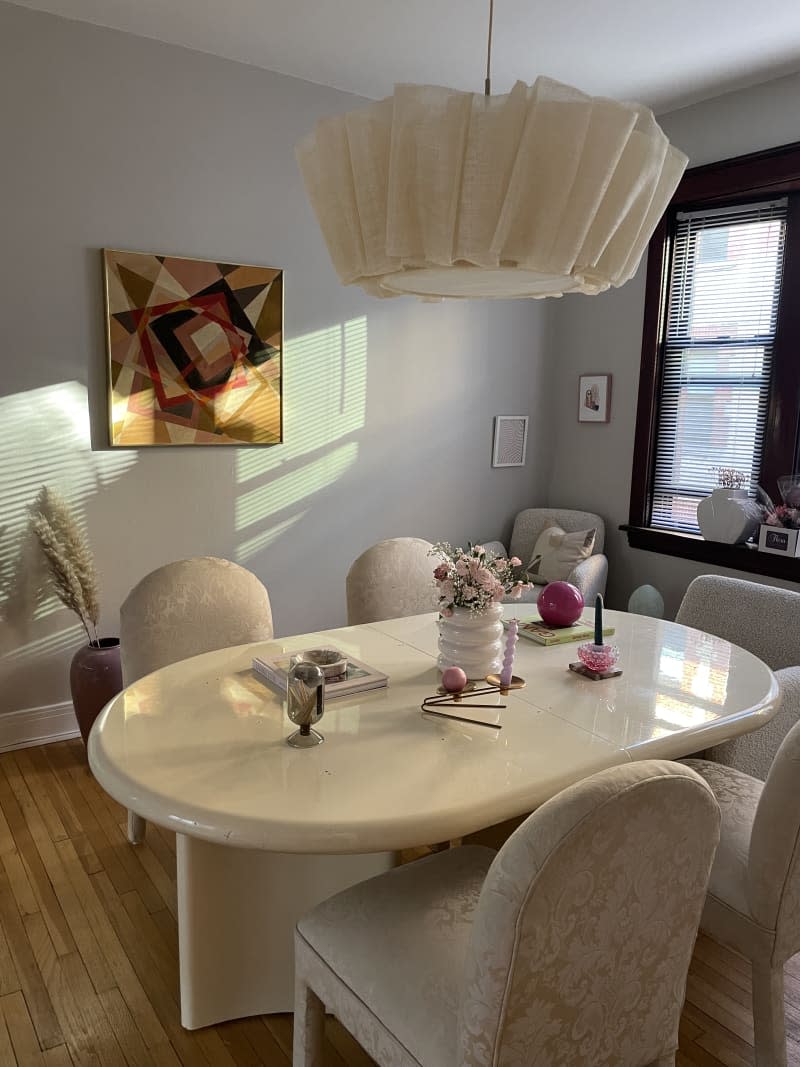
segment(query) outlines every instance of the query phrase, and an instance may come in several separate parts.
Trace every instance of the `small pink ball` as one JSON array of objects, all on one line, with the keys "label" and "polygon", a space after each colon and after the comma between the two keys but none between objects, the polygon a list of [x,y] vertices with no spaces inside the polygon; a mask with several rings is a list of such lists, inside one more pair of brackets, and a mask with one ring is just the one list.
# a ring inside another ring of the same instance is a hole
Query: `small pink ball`
[{"label": "small pink ball", "polygon": [[542,591],[537,602],[537,606],[540,616],[546,625],[556,628],[569,626],[579,618],[584,606],[584,598],[576,586],[564,581],[556,581],[548,584]]},{"label": "small pink ball", "polygon": [[445,669],[442,674],[442,687],[448,692],[454,693],[462,691],[467,683],[467,677],[464,671],[460,667],[452,666]]}]

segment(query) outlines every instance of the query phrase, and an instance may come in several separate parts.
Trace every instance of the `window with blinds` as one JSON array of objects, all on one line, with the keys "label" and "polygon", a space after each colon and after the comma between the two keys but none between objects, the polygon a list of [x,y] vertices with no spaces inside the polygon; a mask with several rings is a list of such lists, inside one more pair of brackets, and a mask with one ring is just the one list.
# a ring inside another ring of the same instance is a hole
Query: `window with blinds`
[{"label": "window with blinds", "polygon": [[668,282],[661,390],[659,400],[653,484],[651,526],[697,533],[696,506],[718,484],[714,467],[732,467],[742,472],[752,493],[758,482],[769,401],[771,366],[783,267],[787,205],[786,198],[740,206],[678,213]]}]

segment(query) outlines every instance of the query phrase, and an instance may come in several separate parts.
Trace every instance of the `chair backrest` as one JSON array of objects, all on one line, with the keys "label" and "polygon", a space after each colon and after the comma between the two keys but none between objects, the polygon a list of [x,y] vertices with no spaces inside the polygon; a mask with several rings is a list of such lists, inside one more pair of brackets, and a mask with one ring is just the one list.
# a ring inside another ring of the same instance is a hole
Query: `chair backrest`
[{"label": "chair backrest", "polygon": [[370,547],[355,560],[347,574],[346,587],[348,623],[352,625],[410,616],[436,610],[438,602],[437,590],[433,578],[436,560],[428,555],[433,544],[423,539],[408,537],[401,537],[382,541]]},{"label": "chair backrest", "polygon": [[774,670],[800,664],[800,593],[767,585],[716,575],[703,575],[694,579],[688,587],[676,616],[676,622],[705,631],[743,647],[764,661]]},{"label": "chair backrest", "polygon": [[120,636],[123,683],[127,685],[162,666],[209,651],[272,638],[273,630],[271,607],[267,590],[255,575],[231,561],[212,557],[201,557],[172,562],[149,573],[130,592],[120,609]]},{"label": "chair backrest", "polygon": [[593,554],[602,554],[604,549],[605,527],[604,520],[598,515],[590,512],[551,508],[530,508],[519,512],[516,516],[512,532],[509,553],[521,559],[524,566],[529,563],[539,536],[547,527],[558,526],[567,533],[596,529]]},{"label": "chair backrest", "polygon": [[571,787],[541,806],[508,839],[489,869],[476,909],[459,1014],[459,1067],[504,1067],[524,1063],[563,1067],[591,1067],[602,1062],[623,1067],[642,1067],[675,1052],[687,974],[719,834],[720,809],[709,787],[689,768],[664,761],[644,761],[606,770]]},{"label": "chair backrest", "polygon": [[766,929],[777,931],[775,951],[776,962],[782,962],[800,949],[800,723],[796,723],[783,739],[770,768],[757,808],[751,835],[747,876],[748,901],[754,918]]}]

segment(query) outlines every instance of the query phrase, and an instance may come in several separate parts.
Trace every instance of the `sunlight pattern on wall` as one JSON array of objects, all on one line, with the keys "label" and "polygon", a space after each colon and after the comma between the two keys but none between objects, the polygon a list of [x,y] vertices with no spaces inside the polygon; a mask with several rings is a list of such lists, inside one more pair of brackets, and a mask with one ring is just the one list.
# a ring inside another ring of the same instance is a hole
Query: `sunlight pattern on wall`
[{"label": "sunlight pattern on wall", "polygon": [[[74,381],[61,383],[0,398],[0,423],[4,430],[0,444],[0,572],[7,580],[20,551],[28,520],[28,509],[43,484],[58,489],[73,508],[80,522],[85,523],[85,506],[88,499],[121,476],[137,462],[137,452],[92,451],[86,386]],[[17,631],[13,637],[6,633],[3,643],[4,651],[12,648],[14,657],[49,654],[77,643],[72,622],[58,634],[40,635]],[[22,606],[29,610],[26,622],[36,622],[62,608],[54,596],[49,596],[34,608],[32,604]],[[21,610],[15,613],[17,623],[26,613]]]},{"label": "sunlight pattern on wall", "polygon": [[364,427],[366,403],[367,319],[361,317],[342,324],[315,331],[285,342],[285,444],[269,450],[239,450],[236,459],[236,474],[241,490],[235,509],[235,529],[242,537],[235,552],[238,562],[246,562],[289,530],[307,514],[308,508],[301,505],[313,495],[338,481],[358,460],[358,443],[351,441],[332,446]]}]

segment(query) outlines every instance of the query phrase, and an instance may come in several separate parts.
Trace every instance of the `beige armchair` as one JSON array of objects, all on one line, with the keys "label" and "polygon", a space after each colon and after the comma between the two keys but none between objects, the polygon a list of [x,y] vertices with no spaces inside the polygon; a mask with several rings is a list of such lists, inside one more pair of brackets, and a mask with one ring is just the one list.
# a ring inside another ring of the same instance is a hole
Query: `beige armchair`
[{"label": "beige armchair", "polygon": [[437,610],[438,595],[432,574],[437,561],[429,555],[432,543],[418,538],[401,537],[382,541],[365,550],[353,563],[346,578],[347,616],[349,625],[353,625],[409,616]]},{"label": "beige armchair", "polygon": [[[524,569],[531,560],[538,538],[548,527],[558,526],[567,533],[596,529],[593,553],[586,559],[580,562],[565,579],[580,590],[587,604],[592,604],[597,594],[605,594],[608,568],[608,561],[604,554],[605,524],[599,515],[581,511],[551,508],[532,508],[521,511],[516,515],[508,551],[501,541],[483,542],[484,546],[501,555],[519,557]],[[522,602],[536,602],[542,587],[536,583],[533,588],[523,593]]]},{"label": "beige armchair", "polygon": [[[273,636],[272,613],[268,591],[254,574],[231,561],[212,557],[199,557],[172,562],[149,573],[131,591],[120,608],[120,641],[123,682],[126,686],[163,666],[205,652],[252,642],[270,640]],[[134,844],[142,842],[146,823],[138,814],[128,812],[128,838]]]},{"label": "beige armchair", "polygon": [[562,792],[531,815],[498,852],[474,846],[453,849],[395,869],[334,896],[299,921],[295,941],[297,967],[293,1067],[321,1067],[325,1009],[332,1011],[381,1067],[521,1067],[524,1063],[557,1067],[668,1067],[674,1063],[688,968],[719,830],[719,809],[708,786],[690,769],[662,761],[644,761],[606,770]]}]

